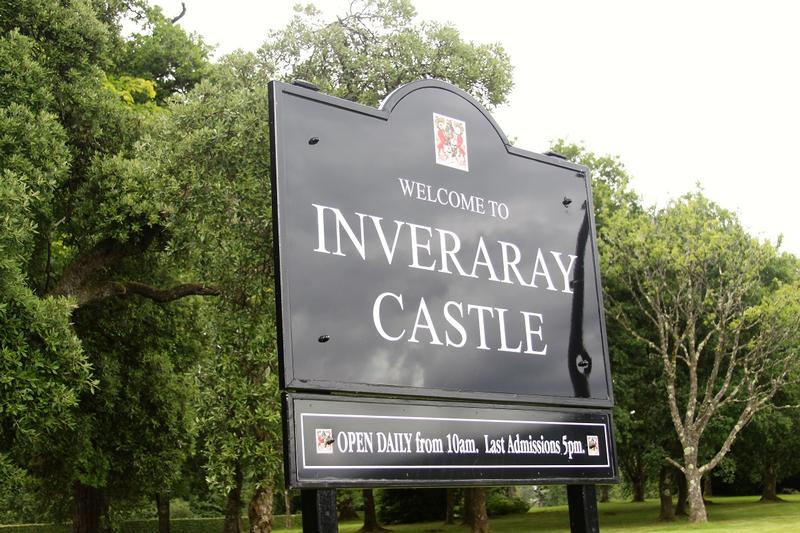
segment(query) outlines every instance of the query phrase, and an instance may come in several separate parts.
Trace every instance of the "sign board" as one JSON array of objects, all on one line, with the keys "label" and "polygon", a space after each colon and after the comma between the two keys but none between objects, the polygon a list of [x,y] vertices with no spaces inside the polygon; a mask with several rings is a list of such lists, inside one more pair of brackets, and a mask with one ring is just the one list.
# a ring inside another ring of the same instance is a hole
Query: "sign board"
[{"label": "sign board", "polygon": [[[494,420],[491,409],[512,404],[603,409],[594,418],[579,410],[563,413],[563,423],[604,423],[606,430],[595,435],[612,458],[608,410],[613,404],[591,206],[591,190],[585,168],[558,159],[513,148],[487,111],[466,93],[444,82],[425,80],[399,87],[377,110],[296,86],[274,82],[270,86],[273,213],[278,270],[279,336],[282,386],[287,392],[287,434],[306,439],[308,427],[297,426],[314,414],[296,393],[354,393],[402,398],[426,417],[437,419],[434,406],[413,399],[432,398],[493,403],[479,409],[478,420]],[[414,432],[389,403],[336,400],[329,425],[314,417],[315,429],[340,428],[331,438],[350,432]],[[374,478],[348,469],[339,479],[319,474],[345,454],[310,454],[321,463],[295,463],[295,483],[400,482],[386,470]],[[518,429],[547,436],[553,426],[542,411],[523,407],[513,416],[529,425]],[[460,435],[493,435],[482,423],[463,421],[456,412],[445,429]],[[542,478],[524,461],[515,469],[490,467],[495,480]],[[371,421],[368,429],[358,430],[341,416],[348,407],[354,413],[396,418],[387,426]],[[475,479],[455,462],[452,467],[428,469],[403,463],[417,471],[445,470],[462,481]],[[582,464],[593,477],[609,480],[615,469],[595,462]],[[551,457],[563,470],[542,469],[560,480],[578,470]],[[308,450],[293,440],[286,455],[298,462]],[[587,438],[572,425],[559,436],[585,443]],[[503,434],[510,429],[497,422],[486,422]],[[419,479],[443,480],[442,476],[420,474]]]},{"label": "sign board", "polygon": [[319,395],[289,395],[287,409],[291,420],[290,435],[296,446],[290,451],[292,468],[290,483],[295,486],[322,487],[345,484],[358,487],[366,486],[495,484],[509,485],[520,481],[557,483],[580,479],[586,482],[609,482],[615,479],[609,413],[580,410],[560,411],[531,408],[428,401],[403,401],[376,399],[324,397]]}]

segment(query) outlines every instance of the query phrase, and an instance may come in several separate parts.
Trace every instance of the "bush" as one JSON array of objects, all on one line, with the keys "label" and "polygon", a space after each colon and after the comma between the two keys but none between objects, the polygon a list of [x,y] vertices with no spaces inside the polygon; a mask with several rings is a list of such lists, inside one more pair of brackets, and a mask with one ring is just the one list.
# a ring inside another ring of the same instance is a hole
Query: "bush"
[{"label": "bush", "polygon": [[526,513],[529,508],[529,504],[522,499],[516,496],[510,497],[500,490],[491,490],[487,495],[487,499],[486,503],[487,513],[490,517],[501,516],[509,514]]},{"label": "bush", "polygon": [[170,517],[173,519],[189,518],[193,518],[194,516],[189,502],[180,498],[173,498],[170,502]]}]

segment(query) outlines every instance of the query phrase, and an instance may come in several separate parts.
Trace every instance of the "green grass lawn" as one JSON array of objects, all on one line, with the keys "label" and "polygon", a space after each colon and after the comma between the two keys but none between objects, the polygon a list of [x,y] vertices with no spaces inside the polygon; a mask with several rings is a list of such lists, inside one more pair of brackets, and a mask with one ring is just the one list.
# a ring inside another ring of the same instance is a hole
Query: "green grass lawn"
[{"label": "green grass lawn", "polygon": [[[710,522],[702,526],[693,527],[692,530],[702,531],[734,533],[759,532],[800,532],[800,495],[784,496],[786,503],[759,504],[758,497],[740,497],[712,498],[713,504],[707,507]],[[689,527],[685,518],[677,519],[673,522],[658,522],[659,509],[657,500],[643,503],[615,502],[600,504],[599,509],[601,530],[605,533],[622,532],[671,532],[684,531]],[[490,519],[490,528],[493,533],[541,532],[551,533],[569,531],[567,506],[552,507],[534,509],[526,514]],[[444,527],[438,522],[402,526],[390,526],[392,530],[401,533],[430,533],[435,532],[456,533],[466,529],[456,526]],[[360,523],[348,523],[340,526],[341,533],[355,532],[360,528]]]},{"label": "green grass lawn", "polygon": [[[758,497],[726,497],[712,498],[713,504],[707,506],[710,523],[692,528],[697,531],[736,533],[755,532],[800,532],[800,495],[783,496],[786,503],[759,504]],[[644,503],[613,502],[599,505],[601,531],[605,533],[622,532],[666,532],[685,531],[687,527],[685,517],[670,523],[658,522],[658,501],[648,501]],[[567,506],[534,509],[525,514],[490,519],[490,528],[493,533],[543,532],[551,533],[569,531]],[[172,521],[172,533],[219,533],[222,529],[222,519],[187,519]],[[464,533],[467,529],[460,526],[442,526],[441,521],[389,527],[399,533]],[[65,526],[0,526],[0,533],[66,533],[70,529]],[[148,521],[124,523],[120,533],[151,533],[156,530],[156,522]],[[295,528],[286,530],[284,517],[276,517],[275,531],[301,533],[299,516],[294,518]],[[344,522],[339,527],[340,533],[353,533],[361,527],[361,522]]]}]

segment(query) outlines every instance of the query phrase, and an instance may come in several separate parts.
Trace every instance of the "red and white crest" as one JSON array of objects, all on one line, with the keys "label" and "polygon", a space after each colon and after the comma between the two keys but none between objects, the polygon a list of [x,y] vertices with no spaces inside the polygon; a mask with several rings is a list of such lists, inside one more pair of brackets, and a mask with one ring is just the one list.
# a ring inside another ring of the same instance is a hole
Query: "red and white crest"
[{"label": "red and white crest", "polygon": [[460,170],[468,171],[468,152],[466,126],[464,121],[456,119],[435,113],[433,113],[434,139],[435,153],[436,163]]},{"label": "red and white crest", "polygon": [[333,434],[331,429],[315,429],[316,439],[316,447],[317,453],[324,454],[333,454],[333,442],[334,444]]},{"label": "red and white crest", "polygon": [[599,440],[597,436],[591,435],[587,435],[587,440],[588,456],[599,456],[600,454]]}]

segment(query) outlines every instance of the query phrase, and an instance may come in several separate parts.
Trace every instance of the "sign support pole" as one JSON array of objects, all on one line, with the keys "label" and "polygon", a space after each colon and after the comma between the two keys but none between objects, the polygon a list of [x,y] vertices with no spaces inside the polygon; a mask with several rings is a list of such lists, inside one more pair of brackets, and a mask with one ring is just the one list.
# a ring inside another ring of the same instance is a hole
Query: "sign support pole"
[{"label": "sign support pole", "polygon": [[302,508],[302,524],[304,533],[338,533],[338,524],[336,508],[336,493],[335,489],[322,489],[316,490],[309,489],[305,490],[301,490]]},{"label": "sign support pole", "polygon": [[570,522],[570,529],[571,533],[595,533],[599,532],[599,522],[597,508],[596,487],[593,485],[568,485],[567,488]]}]

